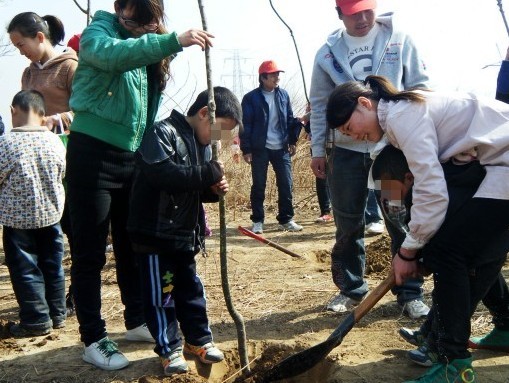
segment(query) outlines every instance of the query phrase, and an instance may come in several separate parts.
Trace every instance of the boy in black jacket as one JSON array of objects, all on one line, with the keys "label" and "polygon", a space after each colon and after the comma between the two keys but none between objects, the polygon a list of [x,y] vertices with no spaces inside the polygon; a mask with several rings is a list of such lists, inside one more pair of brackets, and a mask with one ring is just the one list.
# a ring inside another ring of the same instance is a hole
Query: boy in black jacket
[{"label": "boy in black jacket", "polygon": [[[218,202],[218,195],[223,195],[229,190],[222,163],[210,159],[211,128],[207,106],[208,91],[201,92],[185,116],[174,110],[168,118],[155,124],[145,135],[136,154],[137,167],[132,189],[128,227],[134,249],[139,255],[143,283],[146,323],[156,342],[155,352],[159,355],[166,375],[185,372],[189,369],[183,353],[197,356],[202,363],[215,363],[224,359],[223,353],[214,345],[208,322],[203,284],[196,273],[195,255],[204,248],[204,237],[205,221],[202,202]],[[231,130],[242,123],[242,115],[240,103],[232,92],[222,87],[214,87],[216,107],[216,126],[223,130]],[[185,340],[184,348],[178,332],[179,325]]]}]

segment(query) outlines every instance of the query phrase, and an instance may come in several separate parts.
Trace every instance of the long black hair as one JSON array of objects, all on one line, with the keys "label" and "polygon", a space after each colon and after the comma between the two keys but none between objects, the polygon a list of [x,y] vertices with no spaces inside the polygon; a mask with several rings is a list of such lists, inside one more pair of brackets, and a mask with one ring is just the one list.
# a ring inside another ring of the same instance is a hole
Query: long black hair
[{"label": "long black hair", "polygon": [[23,37],[35,38],[38,32],[42,32],[49,41],[50,41],[52,46],[55,46],[63,41],[65,36],[65,30],[62,22],[57,16],[47,15],[42,17],[33,12],[24,12],[15,16],[10,22],[7,28],[8,33],[16,32],[20,33]]},{"label": "long black hair", "polygon": [[349,120],[358,103],[359,97],[365,97],[371,100],[378,101],[380,100],[391,101],[405,100],[413,102],[424,102],[425,98],[421,93],[415,92],[415,90],[408,90],[400,91],[392,85],[388,79],[382,76],[370,75],[363,82],[355,81],[350,81],[336,87],[329,97],[326,114],[327,122],[331,128],[335,128],[344,124]]},{"label": "long black hair", "polygon": [[[116,3],[122,11],[127,7],[131,7],[135,16],[134,20],[142,24],[150,24],[156,19],[159,25],[155,33],[160,34],[169,33],[165,27],[166,17],[164,11],[164,4],[162,0],[116,0]],[[171,58],[167,57],[160,62],[149,67],[154,70],[160,92],[164,90],[170,77],[170,64]]]}]

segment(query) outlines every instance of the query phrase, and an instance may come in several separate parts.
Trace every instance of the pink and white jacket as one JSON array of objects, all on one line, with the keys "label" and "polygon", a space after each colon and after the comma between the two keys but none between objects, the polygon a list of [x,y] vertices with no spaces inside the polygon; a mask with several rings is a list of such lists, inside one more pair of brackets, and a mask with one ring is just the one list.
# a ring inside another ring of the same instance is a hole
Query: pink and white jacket
[{"label": "pink and white jacket", "polygon": [[487,198],[509,200],[509,105],[499,101],[490,99],[481,99],[471,94],[422,92],[426,97],[426,102],[420,103],[405,101],[394,102],[380,101],[378,105],[378,114],[380,125],[390,143],[404,152],[411,170],[415,178],[413,189],[413,203],[409,225],[410,232],[402,246],[411,249],[421,248],[431,239],[444,221],[449,199],[441,164],[455,158],[460,158],[462,153],[474,152],[481,164],[485,166],[487,173],[474,198]]}]

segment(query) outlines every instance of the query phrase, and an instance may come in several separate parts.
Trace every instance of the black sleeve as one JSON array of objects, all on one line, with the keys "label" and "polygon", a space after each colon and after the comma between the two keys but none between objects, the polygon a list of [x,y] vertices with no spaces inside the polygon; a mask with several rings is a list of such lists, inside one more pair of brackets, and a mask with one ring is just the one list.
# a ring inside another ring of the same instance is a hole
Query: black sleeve
[{"label": "black sleeve", "polygon": [[156,188],[167,191],[172,194],[190,191],[201,191],[211,186],[220,181],[223,175],[222,171],[219,165],[216,161],[211,161],[201,165],[184,165],[180,164],[175,161],[177,153],[171,143],[172,141],[167,132],[159,131],[155,129],[146,133],[136,154],[137,165],[144,174],[149,182]]}]

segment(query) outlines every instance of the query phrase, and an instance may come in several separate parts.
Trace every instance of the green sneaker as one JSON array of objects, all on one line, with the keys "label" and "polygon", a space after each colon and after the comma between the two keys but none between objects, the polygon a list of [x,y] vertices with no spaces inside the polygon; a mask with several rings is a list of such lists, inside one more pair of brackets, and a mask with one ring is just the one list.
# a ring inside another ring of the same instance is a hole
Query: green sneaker
[{"label": "green sneaker", "polygon": [[493,330],[484,336],[478,337],[471,337],[468,344],[469,348],[476,349],[484,349],[488,350],[505,352],[509,352],[509,331],[499,330],[495,328]]},{"label": "green sneaker", "polygon": [[403,383],[476,383],[475,374],[471,364],[472,358],[467,358],[465,359],[456,359],[447,364],[439,363],[434,364],[426,373],[415,380],[407,381]]}]

